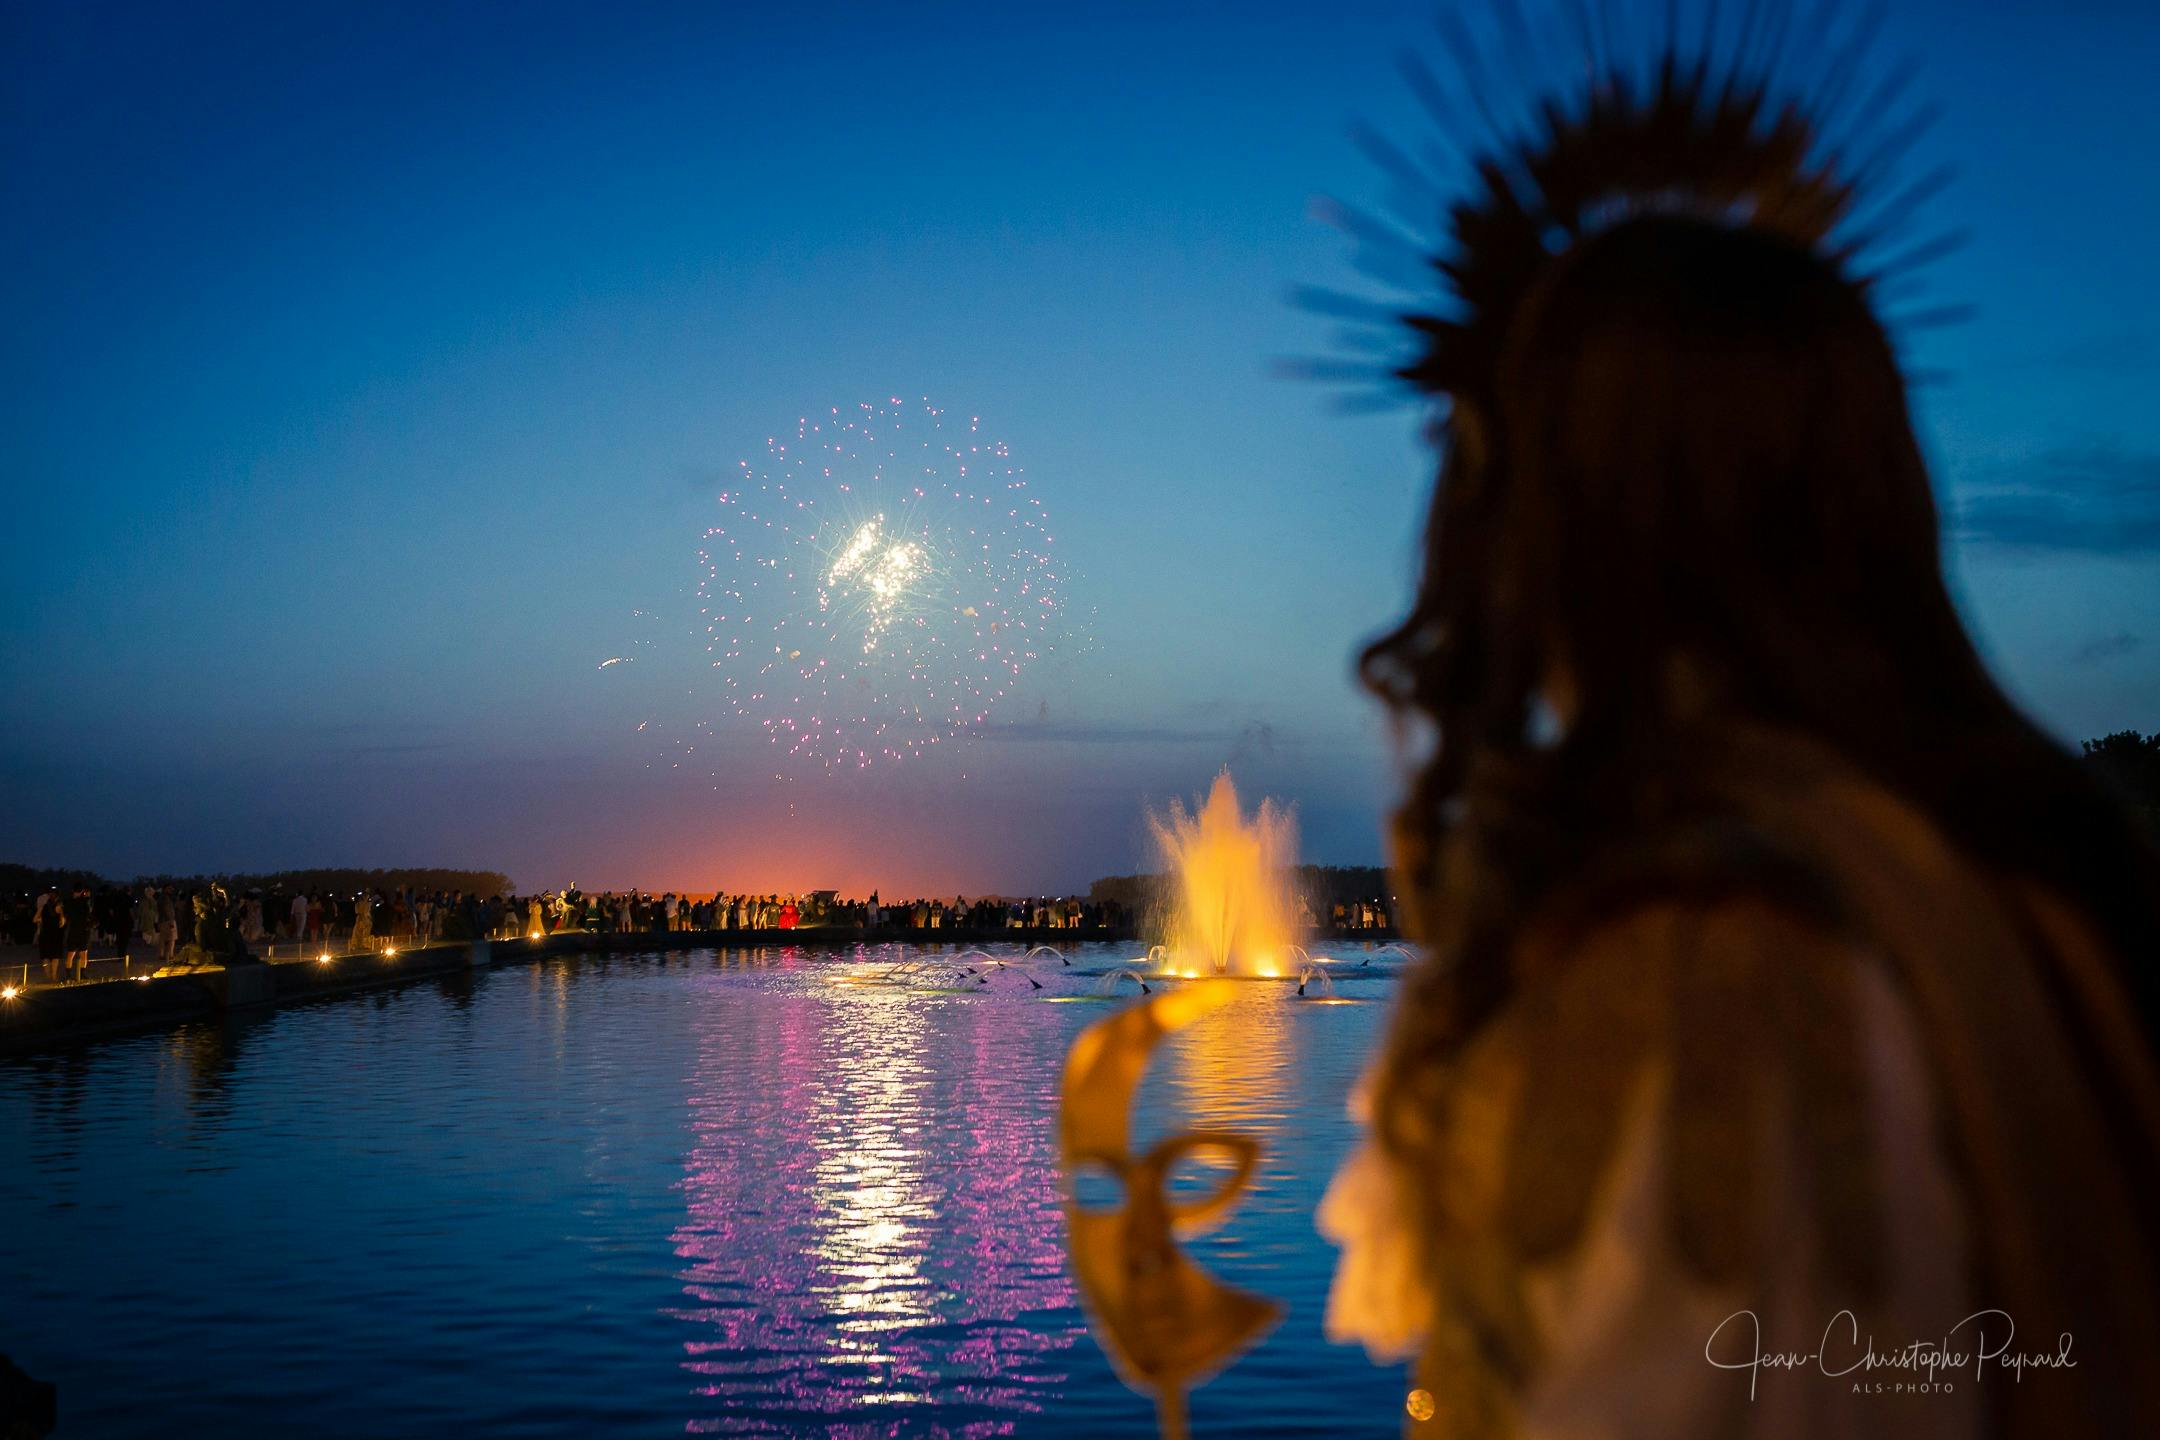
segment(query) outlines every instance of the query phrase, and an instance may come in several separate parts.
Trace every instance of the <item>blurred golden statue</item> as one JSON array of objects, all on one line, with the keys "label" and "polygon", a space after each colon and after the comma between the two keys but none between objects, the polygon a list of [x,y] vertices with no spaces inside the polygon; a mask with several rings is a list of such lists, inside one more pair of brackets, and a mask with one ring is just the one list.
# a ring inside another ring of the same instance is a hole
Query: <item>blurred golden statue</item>
[{"label": "blurred golden statue", "polygon": [[[1154,1397],[1163,1436],[1183,1436],[1185,1391],[1213,1375],[1275,1323],[1282,1311],[1278,1303],[1223,1284],[1193,1264],[1175,1242],[1219,1224],[1235,1205],[1259,1156],[1258,1141],[1235,1132],[1202,1130],[1174,1134],[1137,1157],[1130,1150],[1131,1101],[1158,1041],[1226,1002],[1232,982],[1208,982],[1161,994],[1091,1026],[1077,1038],[1068,1056],[1061,1108],[1061,1154],[1069,1186],[1081,1171],[1095,1167],[1117,1178],[1123,1193],[1121,1209],[1085,1209],[1069,1191],[1066,1209],[1072,1263],[1096,1336],[1125,1382]],[[1172,1171],[1182,1162],[1205,1155],[1228,1160],[1231,1172],[1215,1192],[1194,1200],[1173,1199],[1165,1190]]]}]

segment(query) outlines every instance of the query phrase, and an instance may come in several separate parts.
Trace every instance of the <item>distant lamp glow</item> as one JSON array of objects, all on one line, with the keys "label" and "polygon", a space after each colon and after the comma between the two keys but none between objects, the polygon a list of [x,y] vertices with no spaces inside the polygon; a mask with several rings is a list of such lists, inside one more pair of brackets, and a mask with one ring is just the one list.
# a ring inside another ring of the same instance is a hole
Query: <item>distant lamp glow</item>
[{"label": "distant lamp glow", "polygon": [[0,1000],[11,1001],[21,993],[17,986],[10,985],[0,988]]},{"label": "distant lamp glow", "polygon": [[318,957],[318,963],[325,965],[331,963],[332,957],[329,952],[323,952]]},{"label": "distant lamp glow", "polygon": [[395,947],[385,947],[383,954],[385,959],[394,958],[397,952]]}]

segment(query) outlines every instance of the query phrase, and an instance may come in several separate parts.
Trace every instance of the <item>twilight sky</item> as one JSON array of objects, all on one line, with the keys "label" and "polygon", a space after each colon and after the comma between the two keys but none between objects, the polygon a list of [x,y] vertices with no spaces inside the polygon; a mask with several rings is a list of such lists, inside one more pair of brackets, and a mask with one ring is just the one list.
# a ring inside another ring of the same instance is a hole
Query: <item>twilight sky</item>
[{"label": "twilight sky", "polygon": [[[0,15],[0,244],[10,319],[0,343],[0,435],[10,553],[0,571],[0,858],[128,873],[355,863],[499,867],[523,886],[1054,891],[1146,863],[1142,804],[1201,790],[1217,768],[1298,805],[1308,859],[1374,862],[1390,772],[1379,720],[1348,680],[1352,648],[1403,603],[1427,472],[1412,412],[1338,415],[1323,388],[1271,378],[1274,358],[1326,350],[1328,326],[1283,302],[1293,284],[1355,285],[1342,238],[1309,218],[1316,194],[1372,202],[1385,188],[1348,139],[1352,121],[1418,134],[1394,57],[1433,42],[1430,5],[1155,5],[14,5]],[[1963,607],[2003,681],[2062,738],[2160,725],[2160,124],[2160,9],[2137,0],[1900,3],[1888,47],[1915,51],[1946,118],[1927,149],[1960,173],[1929,219],[1972,228],[1972,244],[1932,269],[1937,294],[1979,307],[1973,323],[1919,337],[1914,362],[1947,372],[1916,403],[1952,523],[1951,558]],[[654,734],[688,721],[681,679],[696,663],[695,550],[723,476],[799,415],[891,396],[930,397],[1007,441],[1047,508],[1093,648],[1036,673],[986,737],[867,776],[787,775],[740,721],[687,767]]]}]

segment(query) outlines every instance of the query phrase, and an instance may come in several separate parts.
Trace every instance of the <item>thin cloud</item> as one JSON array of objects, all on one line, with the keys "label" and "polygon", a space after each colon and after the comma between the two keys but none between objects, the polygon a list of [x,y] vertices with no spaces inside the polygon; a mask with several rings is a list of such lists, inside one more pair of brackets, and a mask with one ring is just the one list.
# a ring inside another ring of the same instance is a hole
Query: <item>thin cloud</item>
[{"label": "thin cloud", "polygon": [[2064,346],[2058,356],[2056,368],[2106,374],[2149,370],[2160,361],[2160,335],[2149,329],[2132,329],[2097,335]]},{"label": "thin cloud", "polygon": [[2125,631],[2091,640],[2077,647],[2071,656],[2074,662],[2082,664],[2096,664],[2131,654],[2141,646],[2141,638]]},{"label": "thin cloud", "polygon": [[2146,326],[2091,333],[2060,344],[2010,356],[1985,368],[2013,371],[2041,370],[2103,376],[2145,372],[2160,363],[2160,332]]},{"label": "thin cloud", "polygon": [[1262,721],[1248,722],[1241,730],[1231,756],[1233,763],[1241,762],[1256,754],[1264,757],[1273,755],[1276,749],[1277,733],[1273,724]]},{"label": "thin cloud", "polygon": [[980,733],[980,739],[1016,743],[1056,743],[1102,745],[1145,744],[1191,744],[1221,741],[1225,736],[1220,728],[1208,729],[1110,724],[1087,724],[1038,721],[988,727]]},{"label": "thin cloud", "polygon": [[[1149,724],[1054,720],[1048,701],[1041,703],[1033,719],[994,725],[978,733],[981,739],[1026,744],[1126,745],[1231,745],[1233,760],[1242,760],[1254,754],[1272,755],[1279,743],[1288,743],[1276,725],[1253,712],[1253,707],[1218,697],[1191,701],[1177,707],[1164,722]],[[1232,718],[1240,710],[1247,712],[1245,718]]]},{"label": "thin cloud", "polygon": [[2037,457],[2020,467],[1965,485],[1954,510],[1957,538],[1973,543],[2021,550],[2123,555],[2160,551],[2160,454],[2106,449],[2061,450]]}]

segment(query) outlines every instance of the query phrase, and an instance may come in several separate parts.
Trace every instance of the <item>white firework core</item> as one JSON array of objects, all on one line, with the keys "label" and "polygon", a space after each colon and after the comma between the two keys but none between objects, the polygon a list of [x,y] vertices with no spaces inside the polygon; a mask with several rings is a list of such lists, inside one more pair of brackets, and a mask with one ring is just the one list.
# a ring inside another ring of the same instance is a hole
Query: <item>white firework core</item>
[{"label": "white firework core", "polygon": [[925,569],[926,548],[918,542],[888,540],[883,533],[884,518],[881,514],[862,524],[834,562],[816,599],[821,612],[831,609],[835,590],[852,581],[866,618],[863,654],[873,654],[881,637],[909,595],[910,582]]},{"label": "white firework core", "polygon": [[735,712],[755,720],[788,755],[836,768],[904,759],[982,726],[1058,633],[1062,606],[1045,513],[1003,443],[983,438],[976,419],[897,399],[799,420],[789,435],[769,437],[762,466],[746,460],[717,498],[723,517],[706,533],[699,593],[711,659]]}]

